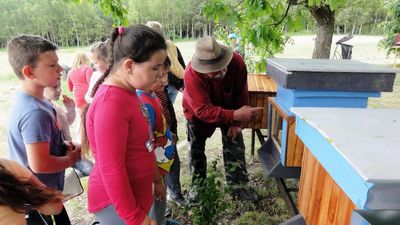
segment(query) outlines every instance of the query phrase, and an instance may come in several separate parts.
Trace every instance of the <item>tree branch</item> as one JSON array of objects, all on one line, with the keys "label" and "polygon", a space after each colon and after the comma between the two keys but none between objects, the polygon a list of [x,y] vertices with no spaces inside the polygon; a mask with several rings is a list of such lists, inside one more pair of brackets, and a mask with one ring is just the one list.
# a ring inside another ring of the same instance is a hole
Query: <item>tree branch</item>
[{"label": "tree branch", "polygon": [[288,3],[288,7],[287,5],[286,11],[284,15],[279,22],[272,24],[270,25],[275,27],[272,28],[275,29],[284,21],[284,20],[287,16],[290,8],[292,4],[295,0],[289,0]]}]

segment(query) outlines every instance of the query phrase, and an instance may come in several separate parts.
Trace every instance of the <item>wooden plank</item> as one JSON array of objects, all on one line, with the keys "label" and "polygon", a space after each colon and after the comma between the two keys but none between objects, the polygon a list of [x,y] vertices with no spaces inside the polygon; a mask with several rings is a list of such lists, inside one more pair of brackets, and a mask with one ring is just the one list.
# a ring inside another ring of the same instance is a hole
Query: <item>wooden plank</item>
[{"label": "wooden plank", "polygon": [[264,92],[268,91],[264,88],[263,82],[264,84],[263,80],[267,80],[266,77],[258,75],[259,76],[255,76],[255,79],[258,93],[259,92]]},{"label": "wooden plank", "polygon": [[269,106],[268,101],[268,96],[264,95],[263,96],[263,105],[264,107],[263,112],[261,124],[262,122],[262,124],[261,128],[266,129],[268,128],[268,110]]},{"label": "wooden plank", "polygon": [[[304,157],[303,160],[303,164],[304,166],[301,171],[301,176],[299,187],[300,188],[298,194],[298,207],[299,211],[303,216],[306,220],[306,214],[310,201],[308,201],[310,194],[309,188],[309,183],[307,182],[313,171],[309,168],[312,166],[310,161],[310,157]],[[302,191],[303,189],[308,191]]]},{"label": "wooden plank", "polygon": [[337,211],[340,209],[338,208],[343,206],[339,205],[340,201],[339,202],[340,196],[340,189],[338,185],[332,185],[329,204],[329,209],[330,209],[327,214],[327,225],[334,225],[336,224],[335,219],[336,221]]},{"label": "wooden plank", "polygon": [[296,149],[296,139],[298,139],[298,138],[295,134],[295,121],[294,123],[293,121],[288,123],[287,132],[288,136],[287,134],[286,156],[286,160],[285,165],[287,166],[291,166],[294,164]]},{"label": "wooden plank", "polygon": [[[249,102],[250,106],[256,106],[256,103],[257,93],[254,92],[249,94],[250,100]],[[245,127],[253,128],[254,130],[254,120],[250,120]]]},{"label": "wooden plank", "polygon": [[249,74],[247,78],[248,86],[248,90],[249,92],[253,92],[256,91],[256,85],[254,80],[254,76],[252,76]]},{"label": "wooden plank", "polygon": [[296,135],[296,144],[294,156],[294,160],[292,166],[295,167],[301,167],[302,163],[304,148],[304,144],[299,137],[295,134],[293,135]]},{"label": "wooden plank", "polygon": [[325,225],[329,224],[342,225],[350,225],[351,213],[355,208],[355,206],[343,191],[330,176],[323,167],[309,151],[306,146],[303,155],[303,162],[300,183],[299,198],[299,209],[308,225]]},{"label": "wooden plank", "polygon": [[[254,126],[256,129],[260,129],[262,126],[262,118],[265,113],[265,107],[262,112],[258,113],[257,113],[255,121]],[[263,95],[262,93],[258,93],[257,96],[257,106],[262,107],[264,107]],[[263,125],[265,126],[267,124]],[[263,127],[265,128],[267,127],[265,127]]]},{"label": "wooden plank", "polygon": [[269,95],[276,95],[277,86],[276,82],[272,79],[270,75],[262,74],[255,74],[249,73],[248,76],[248,88],[249,92],[261,92],[266,93]]},{"label": "wooden plank", "polygon": [[284,111],[278,104],[275,99],[276,98],[270,97],[269,97],[268,101],[270,102],[272,107],[276,109],[278,112],[283,118],[284,119],[288,121],[293,120],[294,120],[296,119],[292,116],[287,115]]},{"label": "wooden plank", "polygon": [[248,74],[248,79],[247,79],[249,94],[249,105],[253,107],[264,107],[263,114],[258,114],[255,120],[243,125],[244,128],[261,129],[268,129],[268,100],[263,100],[269,97],[276,96],[276,83],[271,77],[264,74]]}]

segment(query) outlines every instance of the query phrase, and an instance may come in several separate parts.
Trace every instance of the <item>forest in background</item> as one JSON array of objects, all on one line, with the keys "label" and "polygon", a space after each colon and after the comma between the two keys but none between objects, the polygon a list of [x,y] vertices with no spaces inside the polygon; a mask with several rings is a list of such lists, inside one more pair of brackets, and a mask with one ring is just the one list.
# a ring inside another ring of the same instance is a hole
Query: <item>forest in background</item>
[{"label": "forest in background", "polygon": [[[104,40],[107,36],[113,23],[111,17],[104,15],[97,5],[83,1],[79,4],[73,1],[63,0],[0,0],[0,48],[4,48],[10,37],[23,33],[40,35],[56,43],[61,47],[84,46],[89,45],[95,41]],[[144,23],[149,20],[157,20],[163,24],[166,36],[173,39],[197,38],[213,33],[216,27],[228,26],[222,23],[216,24],[204,15],[203,7],[211,1],[209,0],[126,0],[127,16],[129,23]],[[382,24],[389,19],[384,6],[386,0],[348,0],[345,6],[336,10],[335,34],[383,34]],[[294,17],[303,25],[297,30],[285,30],[285,21],[281,29],[285,32],[294,32],[304,34],[315,34],[316,22],[309,13],[302,17]],[[294,6],[288,13],[295,15],[304,9]],[[228,0],[232,4],[240,4],[243,0]]]}]

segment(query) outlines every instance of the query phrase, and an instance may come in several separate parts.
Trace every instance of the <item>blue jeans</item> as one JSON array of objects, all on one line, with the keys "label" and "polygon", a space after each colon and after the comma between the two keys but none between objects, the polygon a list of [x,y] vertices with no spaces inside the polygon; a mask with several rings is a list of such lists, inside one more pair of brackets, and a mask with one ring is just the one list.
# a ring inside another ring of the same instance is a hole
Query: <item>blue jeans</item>
[{"label": "blue jeans", "polygon": [[174,103],[179,92],[180,91],[176,89],[175,86],[174,86],[170,84],[167,87],[168,95],[173,105]]},{"label": "blue jeans", "polygon": [[181,191],[180,174],[180,160],[178,152],[176,146],[175,148],[175,153],[174,160],[173,164],[172,164],[169,172],[166,176],[166,184],[168,188],[168,192],[173,199],[180,198],[182,197]]},{"label": "blue jeans", "polygon": [[115,208],[111,205],[110,205],[95,213],[95,216],[98,222],[100,222],[100,225],[125,225],[125,222],[120,218],[116,212]]}]

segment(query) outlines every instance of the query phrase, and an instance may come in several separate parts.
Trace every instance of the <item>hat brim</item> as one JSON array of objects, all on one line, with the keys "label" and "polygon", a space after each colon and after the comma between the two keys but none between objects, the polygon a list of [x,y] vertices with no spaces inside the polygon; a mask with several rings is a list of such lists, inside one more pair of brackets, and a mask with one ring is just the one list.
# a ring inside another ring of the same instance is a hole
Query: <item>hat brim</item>
[{"label": "hat brim", "polygon": [[226,67],[229,63],[231,60],[233,56],[233,51],[229,47],[222,45],[221,46],[224,51],[224,56],[218,61],[214,63],[205,62],[200,60],[196,57],[196,53],[192,58],[191,65],[194,70],[201,73],[209,73],[219,71]]}]

